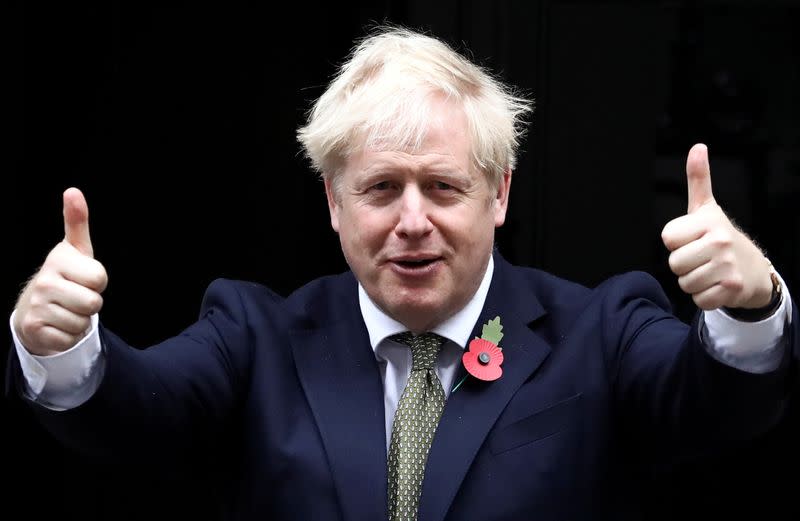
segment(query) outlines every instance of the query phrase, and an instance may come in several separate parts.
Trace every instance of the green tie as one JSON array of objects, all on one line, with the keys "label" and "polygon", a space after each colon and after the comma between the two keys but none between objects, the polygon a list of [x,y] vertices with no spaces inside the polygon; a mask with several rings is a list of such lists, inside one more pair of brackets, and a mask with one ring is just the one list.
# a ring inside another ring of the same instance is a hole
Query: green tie
[{"label": "green tie", "polygon": [[434,370],[434,366],[439,350],[445,339],[432,333],[415,336],[410,333],[402,333],[391,338],[396,341],[409,346],[412,353],[412,370],[397,408],[394,419],[388,455],[388,517],[390,521],[415,521],[417,518],[419,499],[426,461],[435,431],[444,407],[445,395],[441,384]]}]

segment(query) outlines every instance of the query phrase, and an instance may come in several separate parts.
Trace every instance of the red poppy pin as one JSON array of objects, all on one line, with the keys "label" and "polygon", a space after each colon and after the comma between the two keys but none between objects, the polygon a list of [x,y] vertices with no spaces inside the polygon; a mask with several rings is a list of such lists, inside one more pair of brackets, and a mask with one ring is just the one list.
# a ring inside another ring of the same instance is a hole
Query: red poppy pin
[{"label": "red poppy pin", "polygon": [[481,338],[475,338],[470,341],[468,350],[463,354],[462,361],[469,374],[481,380],[488,381],[497,380],[502,374],[501,365],[504,359],[499,343],[503,335],[499,315],[496,318],[483,325]]}]

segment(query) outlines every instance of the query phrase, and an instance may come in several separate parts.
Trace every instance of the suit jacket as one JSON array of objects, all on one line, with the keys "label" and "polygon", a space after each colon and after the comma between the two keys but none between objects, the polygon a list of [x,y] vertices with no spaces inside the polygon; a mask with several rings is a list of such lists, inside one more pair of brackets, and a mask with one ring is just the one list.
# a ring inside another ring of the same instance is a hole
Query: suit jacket
[{"label": "suit jacket", "polygon": [[[747,374],[716,362],[701,345],[698,320],[686,326],[671,315],[666,297],[652,276],[637,272],[617,275],[592,290],[533,269],[514,267],[495,254],[495,273],[474,337],[486,321],[500,315],[503,326],[503,375],[498,381],[482,382],[470,377],[448,399],[429,454],[420,502],[419,521],[632,519],[638,515],[637,481],[644,461],[662,463],[759,434],[779,420],[787,393],[789,357],[779,370],[765,375]],[[34,405],[38,419],[66,445],[95,455],[117,454],[164,463],[193,445],[223,449],[230,473],[221,478],[225,516],[230,519],[386,520],[387,473],[382,381],[358,306],[357,283],[351,272],[315,280],[285,299],[254,283],[218,279],[206,290],[200,319],[181,334],[146,350],[135,349],[101,326],[107,364],[101,386],[88,403],[67,412],[54,412]],[[787,353],[796,348],[798,319],[794,316]],[[18,363],[10,370],[19,378]]]}]

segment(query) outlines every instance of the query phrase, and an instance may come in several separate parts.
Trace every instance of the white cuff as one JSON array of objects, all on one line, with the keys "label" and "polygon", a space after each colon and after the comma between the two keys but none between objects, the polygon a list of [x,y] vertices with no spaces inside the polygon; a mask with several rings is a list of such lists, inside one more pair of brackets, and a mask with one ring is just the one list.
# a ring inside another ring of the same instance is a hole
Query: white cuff
[{"label": "white cuff", "polygon": [[719,309],[704,312],[704,325],[700,330],[709,353],[721,362],[744,371],[754,373],[766,373],[776,369],[780,365],[784,352],[783,336],[787,323],[791,323],[792,311],[791,296],[783,280],[778,273],[782,286],[782,300],[780,306],[772,316],[757,322],[745,322],[734,319]]},{"label": "white cuff", "polygon": [[76,407],[90,398],[99,386],[104,366],[102,357],[98,326],[99,319],[97,314],[92,316],[90,329],[78,343],[67,351],[48,356],[33,355],[22,344],[13,326],[13,312],[10,321],[12,335],[22,371],[24,376],[26,396],[48,408],[55,410],[64,410]]}]

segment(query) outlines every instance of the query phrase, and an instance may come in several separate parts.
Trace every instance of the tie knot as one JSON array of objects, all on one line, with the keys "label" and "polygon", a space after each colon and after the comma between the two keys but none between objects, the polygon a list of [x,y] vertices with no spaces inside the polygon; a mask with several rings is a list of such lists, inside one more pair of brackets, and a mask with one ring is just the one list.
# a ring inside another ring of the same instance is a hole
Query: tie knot
[{"label": "tie knot", "polygon": [[412,357],[412,371],[433,369],[435,363],[440,349],[446,339],[434,333],[426,333],[418,335],[414,335],[409,332],[405,332],[393,336],[392,339],[398,342],[406,345],[411,349]]}]

